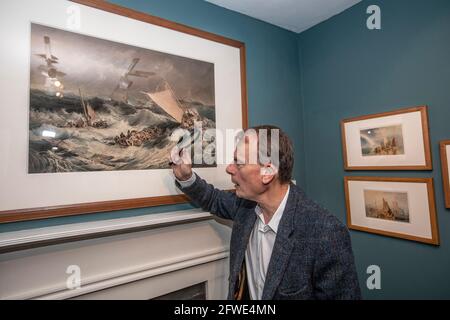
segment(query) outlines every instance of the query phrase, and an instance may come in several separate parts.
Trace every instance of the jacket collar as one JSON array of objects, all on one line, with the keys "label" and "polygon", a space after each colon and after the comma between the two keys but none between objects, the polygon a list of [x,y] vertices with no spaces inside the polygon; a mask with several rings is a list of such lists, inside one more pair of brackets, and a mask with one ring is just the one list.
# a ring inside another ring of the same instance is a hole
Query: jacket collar
[{"label": "jacket collar", "polygon": [[287,266],[294,244],[290,236],[292,235],[294,228],[294,219],[297,207],[298,201],[302,196],[302,192],[295,185],[291,184],[288,198],[284,213],[281,219],[268,268],[267,274],[262,296],[262,300],[268,300],[273,298],[275,291],[279,284],[284,274],[284,271]]},{"label": "jacket collar", "polygon": [[[267,224],[276,235],[278,231],[279,224],[284,213],[289,195],[290,190],[290,186],[289,186],[279,206]],[[264,225],[266,224],[264,218],[262,210],[258,204],[257,204],[255,208],[255,214],[257,215],[258,219],[260,219]]]}]

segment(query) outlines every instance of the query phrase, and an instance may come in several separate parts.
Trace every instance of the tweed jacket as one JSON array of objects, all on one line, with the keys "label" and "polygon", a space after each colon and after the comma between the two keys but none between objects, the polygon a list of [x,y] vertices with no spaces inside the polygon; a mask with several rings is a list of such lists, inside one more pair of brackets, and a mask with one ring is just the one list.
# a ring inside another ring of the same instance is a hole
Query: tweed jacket
[{"label": "tweed jacket", "polygon": [[[295,185],[291,184],[287,202],[283,215],[280,221],[267,273],[262,296],[262,300],[279,299],[360,299],[361,295],[348,230],[338,219],[314,202],[306,197],[303,191]],[[230,263],[228,299],[232,299],[235,291],[239,272],[243,263],[250,235],[257,218],[255,211],[256,203],[237,197],[235,193],[218,190],[197,175],[195,182],[190,187],[182,188],[178,182],[178,187],[196,204],[205,210],[222,218],[233,220],[233,225],[230,246]]]}]

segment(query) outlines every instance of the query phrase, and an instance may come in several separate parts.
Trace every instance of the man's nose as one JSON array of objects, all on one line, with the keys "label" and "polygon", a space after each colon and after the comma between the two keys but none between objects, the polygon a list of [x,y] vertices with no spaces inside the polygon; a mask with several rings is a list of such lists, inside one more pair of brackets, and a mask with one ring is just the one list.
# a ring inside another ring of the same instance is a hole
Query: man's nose
[{"label": "man's nose", "polygon": [[236,169],[234,164],[229,164],[226,168],[226,172],[231,175],[233,175],[235,173],[235,169]]}]

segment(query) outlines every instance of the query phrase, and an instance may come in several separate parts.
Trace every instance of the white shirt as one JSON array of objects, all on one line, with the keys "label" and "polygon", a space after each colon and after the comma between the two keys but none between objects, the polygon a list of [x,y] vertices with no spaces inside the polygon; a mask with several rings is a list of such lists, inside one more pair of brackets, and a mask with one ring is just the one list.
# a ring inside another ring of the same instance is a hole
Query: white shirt
[{"label": "white shirt", "polygon": [[252,300],[259,300],[261,299],[266,278],[267,270],[272,253],[280,220],[283,214],[286,205],[290,187],[289,186],[284,197],[268,224],[265,224],[263,214],[258,204],[255,208],[255,213],[258,217],[251,233],[245,255],[246,267],[249,292]]},{"label": "white shirt", "polygon": [[[249,292],[252,300],[261,300],[268,266],[272,253],[280,220],[281,220],[288,198],[290,187],[289,185],[284,197],[268,224],[265,224],[264,217],[261,208],[257,205],[255,208],[255,213],[258,217],[251,233],[245,255],[246,268],[247,274]],[[194,183],[196,179],[196,175],[193,173],[189,180],[183,181],[177,180],[182,187],[188,187]]]}]

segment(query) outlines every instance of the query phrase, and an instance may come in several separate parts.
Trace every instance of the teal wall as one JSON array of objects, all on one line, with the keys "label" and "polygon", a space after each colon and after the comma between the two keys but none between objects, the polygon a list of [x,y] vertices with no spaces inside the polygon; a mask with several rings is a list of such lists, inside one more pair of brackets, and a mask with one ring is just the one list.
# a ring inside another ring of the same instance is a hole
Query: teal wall
[{"label": "teal wall", "polygon": [[[450,0],[387,0],[383,1],[364,1],[339,15],[299,35],[300,64],[304,111],[304,131],[306,162],[306,182],[308,194],[328,208],[345,222],[345,210],[343,176],[349,175],[420,177],[434,177],[436,203],[441,243],[438,247],[351,230],[352,240],[364,297],[373,299],[410,298],[450,298],[450,212],[444,206],[439,157],[439,141],[450,137]],[[424,104],[428,105],[434,171],[392,172],[344,172],[343,167],[339,121],[345,118]],[[369,291],[365,286],[366,268],[372,264],[380,265],[382,275],[382,290]],[[373,4],[380,5],[382,17],[382,30],[372,32],[366,28],[366,8]]]},{"label": "teal wall", "polygon": [[[297,163],[295,167],[294,176],[300,184],[304,180],[303,175],[304,171],[302,158],[303,154],[301,142],[302,129],[299,123],[301,118],[300,97],[300,85],[297,34],[285,30],[263,22],[211,4],[200,0],[117,0],[113,3],[174,21],[240,41],[245,43],[247,56],[247,73],[249,116],[249,125],[269,123],[281,126],[295,141],[296,159]],[[165,206],[68,217],[6,224],[0,224],[0,232],[65,224],[133,216],[193,208],[188,204],[181,205]]]}]

